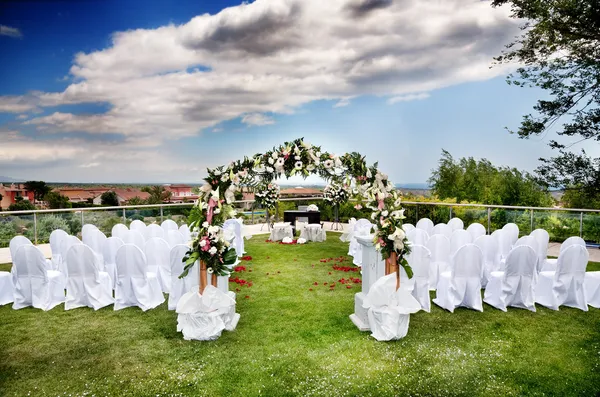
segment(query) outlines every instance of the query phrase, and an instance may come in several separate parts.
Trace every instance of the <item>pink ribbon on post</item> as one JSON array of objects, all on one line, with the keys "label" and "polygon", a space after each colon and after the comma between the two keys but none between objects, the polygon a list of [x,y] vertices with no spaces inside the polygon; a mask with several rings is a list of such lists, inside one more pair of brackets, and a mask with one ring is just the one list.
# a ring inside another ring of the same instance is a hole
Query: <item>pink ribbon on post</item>
[{"label": "pink ribbon on post", "polygon": [[209,200],[208,205],[207,216],[207,220],[208,224],[212,224],[212,220],[214,207],[218,206],[217,205],[217,203],[212,196]]},{"label": "pink ribbon on post", "polygon": [[378,200],[378,208],[379,210],[383,210],[384,208],[384,200]]}]

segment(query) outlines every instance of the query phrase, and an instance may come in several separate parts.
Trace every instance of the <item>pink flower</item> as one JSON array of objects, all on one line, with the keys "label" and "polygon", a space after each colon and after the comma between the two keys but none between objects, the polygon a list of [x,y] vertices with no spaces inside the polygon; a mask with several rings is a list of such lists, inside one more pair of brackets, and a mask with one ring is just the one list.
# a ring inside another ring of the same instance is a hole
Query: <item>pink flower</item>
[{"label": "pink flower", "polygon": [[363,208],[362,205],[358,204],[353,207],[358,210],[359,210]]}]

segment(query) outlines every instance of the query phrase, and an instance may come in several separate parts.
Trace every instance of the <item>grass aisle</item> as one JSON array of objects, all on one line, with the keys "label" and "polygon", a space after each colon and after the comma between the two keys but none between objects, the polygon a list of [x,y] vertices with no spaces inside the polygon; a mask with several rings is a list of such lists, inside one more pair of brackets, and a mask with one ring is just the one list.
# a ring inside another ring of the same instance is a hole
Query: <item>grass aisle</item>
[{"label": "grass aisle", "polygon": [[237,311],[242,315],[237,330],[225,333],[216,342],[187,342],[175,331],[176,313],[166,310],[166,304],[145,313],[132,308],[114,312],[112,306],[95,312],[89,309],[64,310],[62,305],[49,312],[31,309],[12,310],[10,305],[0,307],[0,396],[90,395],[146,396],[207,395],[271,396],[404,395],[594,395],[600,391],[600,310],[591,308],[587,313],[568,308],[555,312],[539,306],[537,314],[513,308],[504,313],[485,305],[483,313],[460,309],[451,314],[433,306],[431,314],[420,312],[412,316],[408,336],[399,342],[381,343],[355,328],[348,317],[353,311],[353,297],[360,289],[359,284],[339,284],[338,279],[361,276],[331,269],[335,261],[323,263],[320,259],[342,257],[348,249],[330,232],[328,243],[287,246],[265,242],[265,236],[256,236],[245,244],[253,260],[242,263],[247,269],[235,276],[252,283],[251,287],[229,284],[232,291],[239,287]]}]

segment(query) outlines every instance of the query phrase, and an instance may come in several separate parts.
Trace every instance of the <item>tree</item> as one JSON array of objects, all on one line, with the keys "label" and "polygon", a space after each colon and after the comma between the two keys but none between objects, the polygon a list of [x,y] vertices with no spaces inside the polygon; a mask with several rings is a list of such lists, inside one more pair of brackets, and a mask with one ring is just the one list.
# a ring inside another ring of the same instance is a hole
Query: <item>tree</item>
[{"label": "tree", "polygon": [[101,196],[101,205],[117,206],[120,204],[119,203],[117,195],[114,191],[106,191],[108,192],[104,192]]},{"label": "tree", "polygon": [[15,199],[15,203],[13,203],[8,207],[8,211],[20,211],[31,210],[35,210],[36,208],[33,203],[32,203],[28,200],[24,200],[23,197],[16,197]]},{"label": "tree", "polygon": [[454,199],[458,202],[465,201],[487,204],[505,205],[548,206],[553,205],[553,200],[545,187],[540,185],[534,177],[528,173],[520,171],[514,168],[504,167],[496,167],[487,159],[476,160],[472,157],[455,160],[448,151],[443,150],[438,168],[433,170],[429,181],[436,196],[443,200]]},{"label": "tree", "polygon": [[557,132],[559,136],[576,138],[575,143],[568,144],[551,141],[550,146],[559,151],[559,156],[548,159],[539,159],[543,162],[536,171],[541,181],[550,186],[581,190],[591,197],[600,193],[600,158],[590,158],[585,151],[575,153],[568,151],[574,144],[589,140],[600,142],[600,3],[596,0],[493,0],[492,6],[511,5],[512,17],[527,20],[522,27],[523,33],[513,42],[507,45],[507,50],[495,59],[499,63],[508,63],[516,61],[523,65],[515,74],[509,76],[508,82],[517,86],[536,86],[548,91],[551,99],[540,99],[534,107],[536,115],[529,114],[524,117],[517,133],[522,138],[545,134],[562,118],[564,122]]},{"label": "tree", "polygon": [[137,196],[133,197],[127,201],[127,205],[142,205],[146,204],[144,200]]},{"label": "tree", "polygon": [[42,201],[47,194],[52,190],[44,181],[28,181],[24,183],[25,189],[34,193],[34,199],[38,201]]},{"label": "tree", "polygon": [[167,201],[171,198],[172,192],[166,190],[164,186],[160,186],[156,185],[157,186],[147,186],[141,189],[142,191],[150,194],[150,197],[146,201],[147,204],[161,204],[166,201]]},{"label": "tree", "polygon": [[50,209],[71,208],[71,204],[68,197],[60,194],[59,192],[54,191],[47,193],[44,197],[44,201],[46,201]]}]

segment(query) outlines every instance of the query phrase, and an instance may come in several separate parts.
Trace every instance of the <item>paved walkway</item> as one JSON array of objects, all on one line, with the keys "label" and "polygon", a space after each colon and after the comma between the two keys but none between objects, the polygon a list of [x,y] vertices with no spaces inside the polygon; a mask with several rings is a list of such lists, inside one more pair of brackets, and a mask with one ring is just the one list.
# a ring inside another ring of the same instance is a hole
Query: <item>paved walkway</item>
[{"label": "paved walkway", "polygon": [[[254,225],[244,225],[244,233],[247,235],[253,235],[266,234],[270,233],[266,225],[256,224]],[[12,262],[10,254],[9,248],[0,248],[0,264],[10,263]],[[548,256],[552,256],[557,257],[560,249],[560,243],[550,242],[548,250]],[[588,260],[595,262],[600,262],[600,249],[594,248],[589,248],[588,251],[590,255]],[[51,258],[51,250],[49,244],[42,244],[38,246],[47,258]],[[324,222],[324,227],[326,231],[331,231],[336,232],[336,230],[332,230],[332,222]],[[340,233],[348,229],[348,224],[341,224],[344,230],[337,231]]]}]

